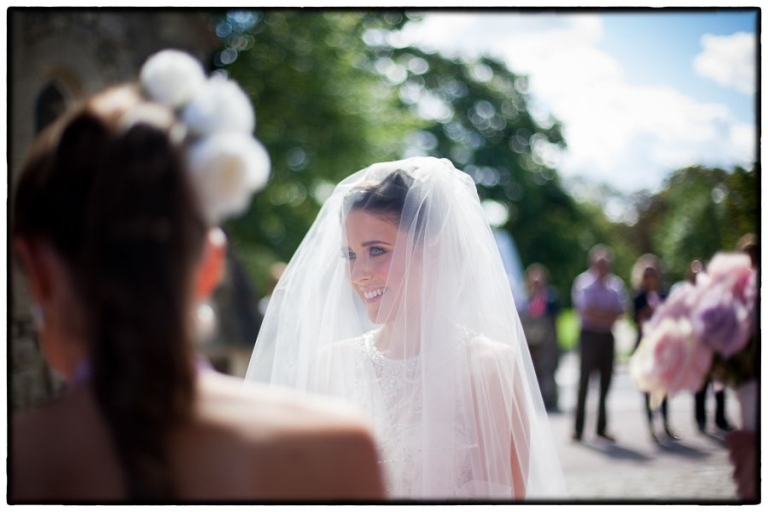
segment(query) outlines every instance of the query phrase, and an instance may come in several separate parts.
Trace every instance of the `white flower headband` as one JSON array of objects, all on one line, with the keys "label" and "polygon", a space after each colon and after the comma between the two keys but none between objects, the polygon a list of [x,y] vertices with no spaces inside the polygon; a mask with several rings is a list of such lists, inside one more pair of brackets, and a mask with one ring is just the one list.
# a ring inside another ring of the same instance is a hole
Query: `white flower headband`
[{"label": "white flower headband", "polygon": [[211,225],[219,225],[225,218],[240,214],[248,207],[251,195],[266,184],[270,171],[270,160],[266,149],[253,135],[255,116],[251,103],[244,91],[233,81],[220,77],[207,78],[201,64],[191,56],[178,50],[164,50],[151,56],[142,67],[139,77],[141,88],[148,99],[166,105],[178,113],[178,119],[183,125],[183,133],[191,136],[192,142],[186,154],[192,181],[204,213]]}]

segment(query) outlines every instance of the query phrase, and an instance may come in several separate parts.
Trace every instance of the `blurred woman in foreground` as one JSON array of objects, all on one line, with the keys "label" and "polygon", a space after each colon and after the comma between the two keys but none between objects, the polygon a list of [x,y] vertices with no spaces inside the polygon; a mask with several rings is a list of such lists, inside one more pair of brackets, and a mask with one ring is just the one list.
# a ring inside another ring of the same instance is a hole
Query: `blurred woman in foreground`
[{"label": "blurred woman in foreground", "polygon": [[49,406],[15,415],[12,425],[9,498],[10,502],[165,502],[172,501],[374,499],[383,497],[376,452],[367,424],[351,410],[328,399],[309,400],[258,385],[243,387],[240,380],[215,373],[193,353],[195,307],[216,287],[223,266],[225,238],[216,226],[224,218],[240,212],[268,178],[269,160],[263,147],[251,136],[255,120],[249,100],[234,82],[206,77],[199,63],[182,52],[167,51],[155,55],[143,66],[140,83],[105,90],[71,111],[45,132],[36,143],[25,166],[14,201],[13,248],[30,286],[38,336],[45,358],[67,381],[67,390]]}]

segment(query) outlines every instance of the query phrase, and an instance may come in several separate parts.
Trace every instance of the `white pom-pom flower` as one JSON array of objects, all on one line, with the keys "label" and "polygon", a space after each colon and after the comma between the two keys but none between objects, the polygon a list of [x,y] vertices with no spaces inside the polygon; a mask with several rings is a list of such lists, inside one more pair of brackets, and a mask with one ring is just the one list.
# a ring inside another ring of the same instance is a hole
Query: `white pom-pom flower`
[{"label": "white pom-pom flower", "polygon": [[180,118],[194,135],[205,136],[220,132],[236,132],[251,134],[255,127],[255,114],[249,98],[236,82],[218,77],[213,77],[207,81],[181,113]]},{"label": "white pom-pom flower", "polygon": [[184,52],[176,50],[164,50],[151,56],[142,67],[139,78],[142,87],[151,100],[176,108],[180,107],[192,99],[206,83],[206,77],[202,65],[192,56]]},{"label": "white pom-pom flower", "polygon": [[224,132],[207,137],[194,144],[190,149],[188,155],[192,181],[197,192],[201,206],[209,222],[213,225],[217,225],[225,218],[239,214],[248,207],[252,193],[263,187],[266,183],[270,173],[270,160],[267,152],[263,145],[249,135],[242,133]]}]

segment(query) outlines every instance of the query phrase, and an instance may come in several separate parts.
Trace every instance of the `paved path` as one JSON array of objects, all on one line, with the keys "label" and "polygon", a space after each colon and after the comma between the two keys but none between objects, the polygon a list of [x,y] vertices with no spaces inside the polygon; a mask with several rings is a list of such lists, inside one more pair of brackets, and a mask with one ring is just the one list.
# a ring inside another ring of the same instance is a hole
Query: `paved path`
[{"label": "paved path", "polygon": [[[660,446],[651,441],[645,416],[643,396],[635,387],[628,374],[625,363],[617,363],[608,402],[609,429],[618,440],[615,444],[605,442],[594,436],[596,418],[598,381],[595,375],[588,394],[584,435],[582,443],[575,443],[569,438],[572,433],[578,376],[578,356],[569,352],[562,358],[557,377],[560,393],[560,407],[562,412],[550,414],[550,423],[559,452],[569,494],[575,500],[637,500],[667,503],[677,501],[706,503],[737,500],[723,435],[714,426],[714,397],[710,396],[707,403],[710,423],[707,436],[697,431],[694,419],[694,400],[692,394],[683,394],[668,400],[670,422],[682,438],[679,442],[665,441]],[[726,413],[731,423],[738,427],[738,404],[729,389],[726,393]],[[616,341],[618,345],[631,343],[625,339]]]}]

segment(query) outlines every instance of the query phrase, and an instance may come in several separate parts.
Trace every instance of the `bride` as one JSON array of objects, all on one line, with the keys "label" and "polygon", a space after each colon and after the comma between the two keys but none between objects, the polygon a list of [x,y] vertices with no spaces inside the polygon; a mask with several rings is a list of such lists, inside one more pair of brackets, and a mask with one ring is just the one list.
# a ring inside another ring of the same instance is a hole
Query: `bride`
[{"label": "bride", "polygon": [[273,294],[245,379],[264,381],[306,392],[340,396],[354,403],[372,418],[390,496],[397,498],[473,498],[522,499],[552,498],[564,495],[564,481],[506,273],[472,179],[445,159],[419,157],[372,165],[343,180],[323,206],[315,222],[286,269]]}]

